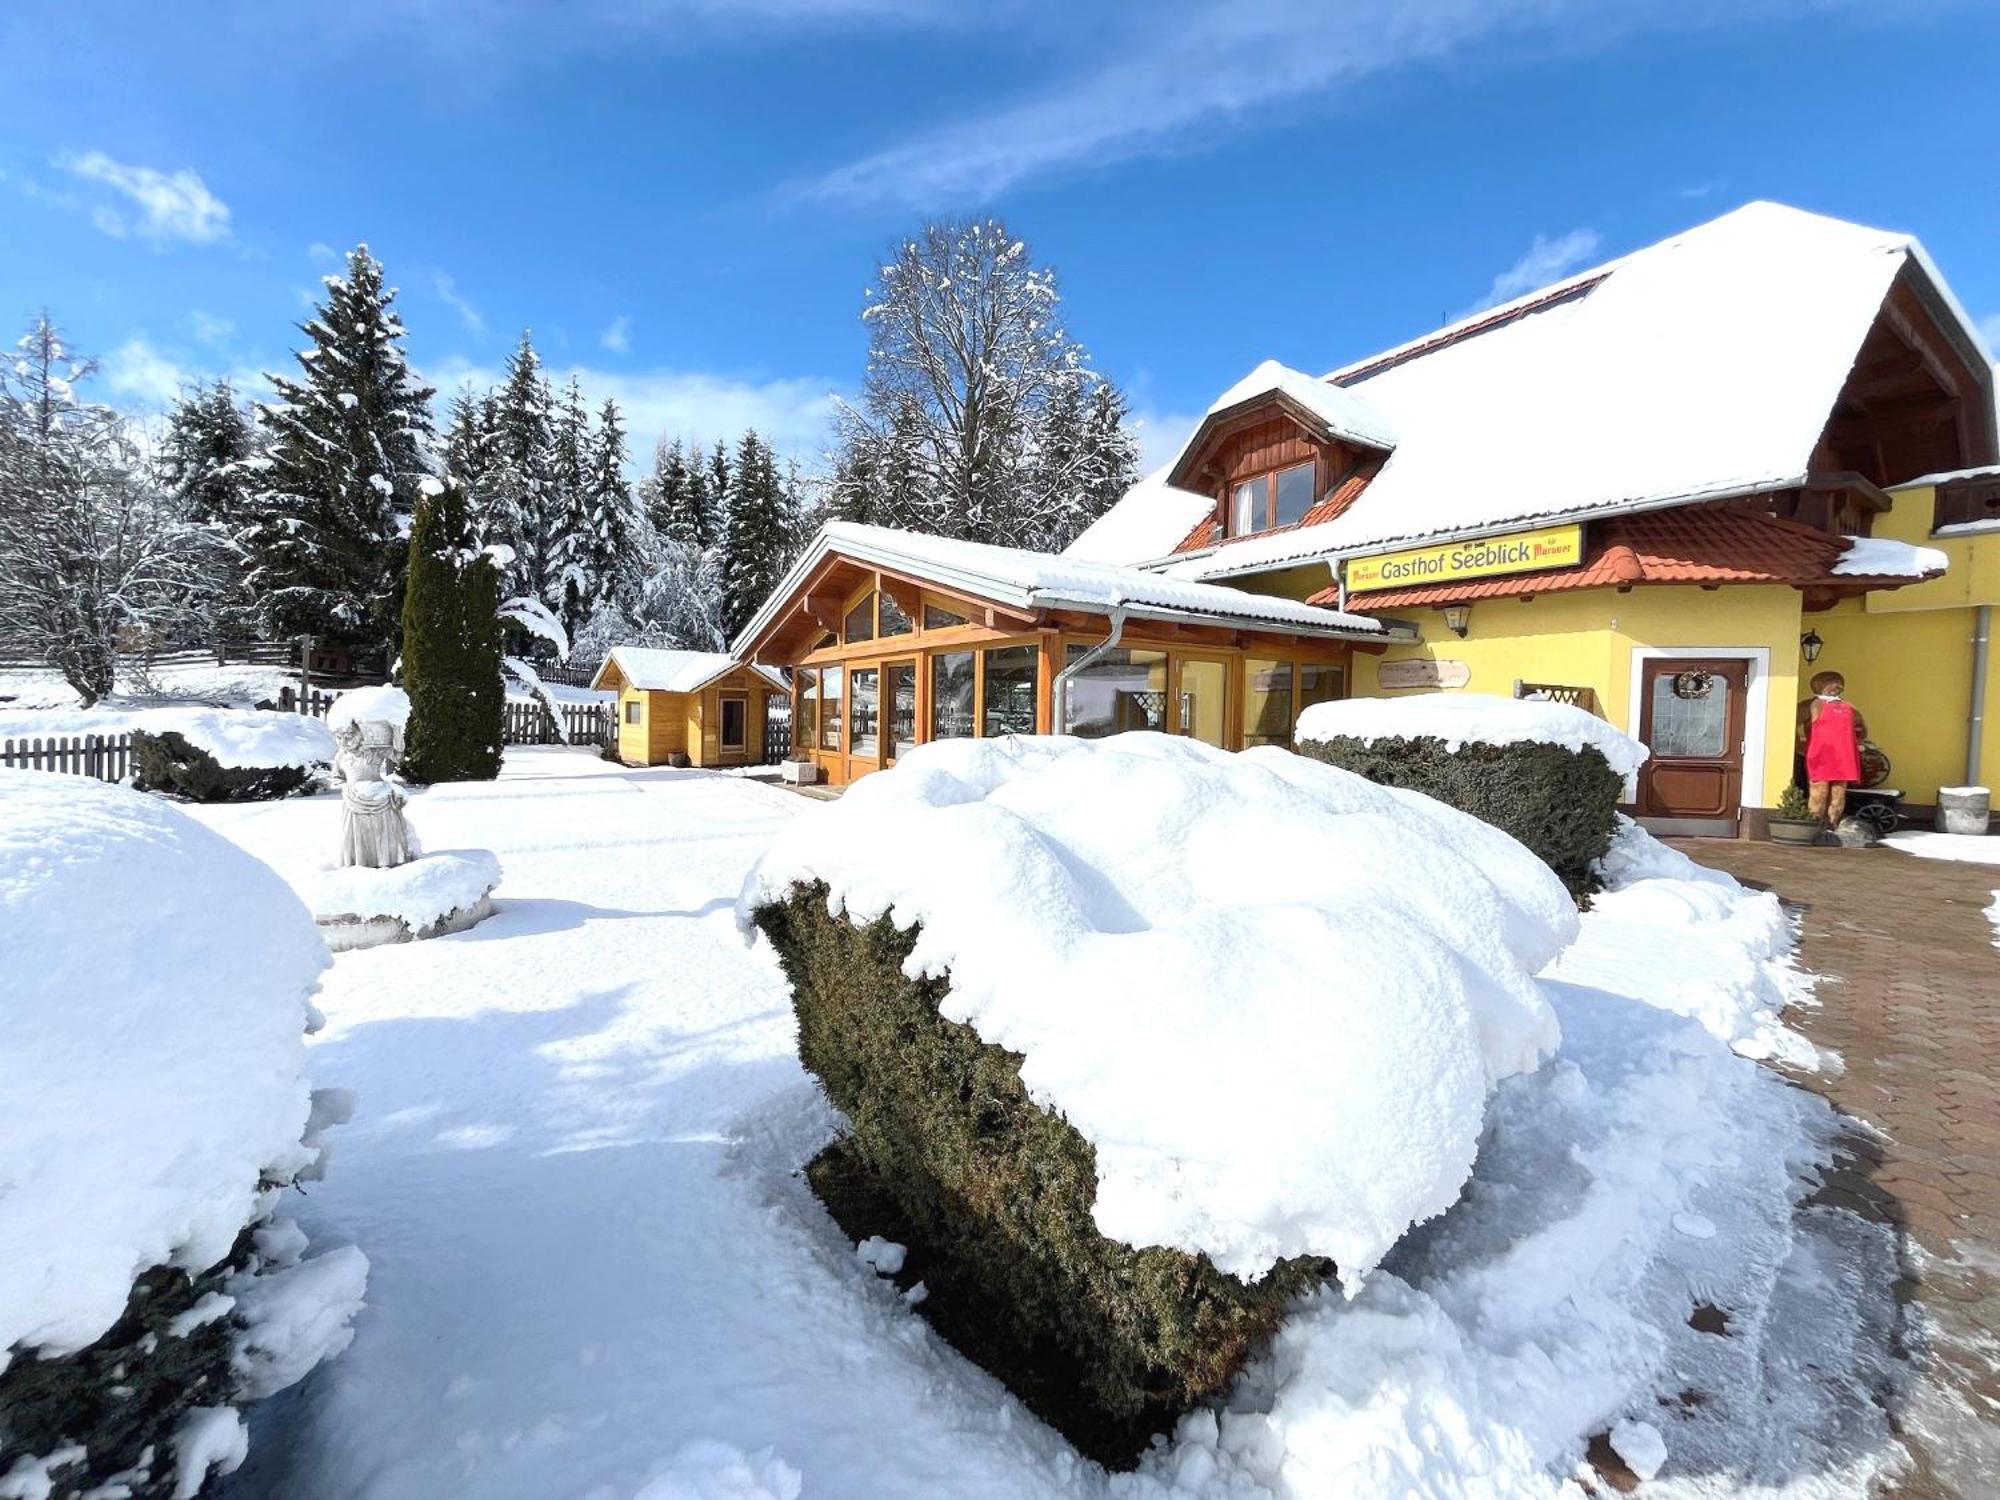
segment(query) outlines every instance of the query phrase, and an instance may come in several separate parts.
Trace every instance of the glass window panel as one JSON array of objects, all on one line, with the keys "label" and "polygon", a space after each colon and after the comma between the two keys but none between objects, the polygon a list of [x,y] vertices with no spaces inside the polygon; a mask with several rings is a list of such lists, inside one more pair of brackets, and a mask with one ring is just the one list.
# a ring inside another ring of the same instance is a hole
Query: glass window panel
[{"label": "glass window panel", "polygon": [[857,602],[845,617],[843,629],[844,639],[850,643],[868,641],[875,637],[874,618],[874,594],[870,593]]},{"label": "glass window panel", "polygon": [[849,695],[850,731],[849,755],[873,759],[878,753],[878,673],[876,669],[855,669],[851,674]]},{"label": "glass window panel", "polygon": [[1031,734],[1036,733],[1037,649],[1029,646],[991,649],[984,652],[984,719],[982,733],[986,738],[1008,734]]},{"label": "glass window panel", "polygon": [[841,747],[843,669],[838,666],[830,666],[824,669],[821,689],[819,718],[820,734],[820,745],[823,750],[838,751]]},{"label": "glass window panel", "polygon": [[923,625],[926,630],[946,628],[967,624],[966,617],[926,602],[923,611]]},{"label": "glass window panel", "polygon": [[900,663],[888,667],[888,699],[890,751],[891,758],[899,758],[916,747],[917,703],[917,686],[916,667],[914,663]]},{"label": "glass window panel", "polygon": [[635,699],[627,701],[625,708],[625,724],[636,725],[641,722],[641,705],[639,700]]},{"label": "glass window panel", "polygon": [[890,594],[883,592],[879,596],[879,634],[885,637],[909,634],[915,629],[910,617]]},{"label": "glass window panel", "polygon": [[1280,527],[1295,524],[1301,520],[1314,502],[1314,464],[1306,463],[1279,471],[1275,477],[1275,514],[1273,524]]},{"label": "glass window panel", "polygon": [[725,697],[720,700],[720,744],[723,749],[740,750],[745,748],[747,729],[747,699]]},{"label": "glass window panel", "polygon": [[1655,758],[1721,758],[1726,748],[1729,712],[1729,686],[1721,678],[1711,678],[1708,693],[1699,697],[1680,697],[1674,690],[1674,674],[1662,674],[1653,680],[1650,749]]},{"label": "glass window panel", "polygon": [[1225,696],[1227,669],[1221,661],[1182,657],[1180,667],[1179,732],[1218,747],[1223,747]]},{"label": "glass window panel", "polygon": [[1267,479],[1261,477],[1237,485],[1233,491],[1229,523],[1229,534],[1233,536],[1247,535],[1263,528],[1267,489]]},{"label": "glass window panel", "polygon": [[[1132,730],[1165,730],[1167,654],[1161,651],[1119,648],[1103,654],[1068,681],[1067,733],[1086,738],[1097,738]],[[1068,651],[1068,660],[1073,664],[1094,648],[1073,644]]]},{"label": "glass window panel", "polygon": [[1344,669],[1339,666],[1323,664],[1301,663],[1299,667],[1299,686],[1297,706],[1300,713],[1315,703],[1344,699]]},{"label": "glass window panel", "polygon": [[1291,743],[1294,724],[1293,690],[1294,668],[1290,661],[1252,658],[1246,662],[1245,745],[1287,745]]},{"label": "glass window panel", "polygon": [[819,684],[819,671],[811,668],[797,668],[796,672],[799,685],[800,722],[794,726],[793,744],[796,752],[802,752],[816,743]]},{"label": "glass window panel", "polygon": [[933,654],[930,659],[931,679],[931,739],[965,738],[973,736],[975,689],[974,652],[965,651]]}]

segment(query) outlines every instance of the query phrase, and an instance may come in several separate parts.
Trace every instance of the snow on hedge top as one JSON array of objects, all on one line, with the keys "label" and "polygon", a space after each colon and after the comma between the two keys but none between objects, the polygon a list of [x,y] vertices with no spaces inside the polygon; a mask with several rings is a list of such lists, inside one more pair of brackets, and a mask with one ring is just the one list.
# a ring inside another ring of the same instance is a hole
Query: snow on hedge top
[{"label": "snow on hedge top", "polygon": [[115,735],[137,730],[155,734],[175,732],[227,769],[330,764],[336,751],[328,728],[318,720],[290,712],[189,706],[130,710],[108,709],[0,712],[0,737]]},{"label": "snow on hedge top", "polygon": [[1129,1243],[1207,1253],[1222,1270],[1254,1277],[1285,1256],[1331,1255],[1352,1287],[1408,1227],[1449,1207],[1471,1171],[1488,1092],[1500,1078],[1534,1068],[1559,1040],[1553,1016],[1531,976],[1576,934],[1574,905],[1543,864],[1498,830],[1437,803],[1277,749],[1231,755],[1190,740],[1142,732],[1098,741],[1046,737],[932,742],[851,788],[838,803],[789,825],[744,883],[738,921],[799,884],[825,881],[834,912],[921,927],[906,972],[950,978],[943,1014],[1025,1058],[1021,1076],[1035,1101],[1064,1115],[1095,1147],[1099,1184],[1093,1217],[1102,1232]]},{"label": "snow on hedge top", "polygon": [[352,689],[338,694],[325,717],[328,730],[336,732],[353,722],[385,722],[406,727],[411,711],[410,701],[404,689],[388,685]]},{"label": "snow on hedge top", "polygon": [[1443,740],[1450,751],[1468,743],[1498,746],[1539,742],[1575,751],[1596,748],[1619,776],[1632,776],[1648,757],[1646,747],[1586,710],[1557,702],[1458,692],[1444,692],[1384,699],[1347,699],[1311,705],[1300,715],[1296,737],[1301,741],[1349,737],[1369,744],[1379,739],[1432,737]]},{"label": "snow on hedge top", "polygon": [[294,1172],[309,1156],[299,1142],[309,1114],[303,1036],[309,997],[329,957],[304,906],[273,870],[164,801],[82,778],[0,769],[0,971],[8,976],[0,1017],[0,1089],[8,1120],[0,1135],[0,1366],[16,1344],[60,1354],[89,1344],[122,1313],[137,1273],[164,1262],[199,1271],[223,1257],[255,1209],[261,1174]]}]

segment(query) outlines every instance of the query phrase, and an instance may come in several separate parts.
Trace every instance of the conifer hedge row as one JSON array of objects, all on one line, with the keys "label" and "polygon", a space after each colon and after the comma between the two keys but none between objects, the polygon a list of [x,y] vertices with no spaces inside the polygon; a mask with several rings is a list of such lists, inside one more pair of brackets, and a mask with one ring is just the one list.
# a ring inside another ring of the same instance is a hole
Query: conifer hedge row
[{"label": "conifer hedge row", "polygon": [[1076,1129],[1030,1100],[1020,1078],[1021,1058],[939,1014],[948,981],[907,979],[901,968],[916,938],[883,919],[865,927],[827,915],[827,888],[815,884],[757,910],[756,923],[775,946],[792,988],[802,1058],[852,1125],[808,1170],[812,1184],[850,1236],[881,1234],[910,1246],[909,1275],[920,1275],[929,1293],[920,1310],[963,1352],[1002,1379],[1033,1410],[1101,1463],[1126,1467],[1182,1413],[1220,1391],[1277,1325],[1288,1301],[1334,1272],[1330,1260],[1287,1261],[1253,1284],[1222,1274],[1203,1256],[1157,1247],[1140,1250],[1099,1233],[1090,1214],[1097,1190],[1094,1148]]},{"label": "conifer hedge row", "polygon": [[1546,743],[1527,742],[1497,746],[1469,742],[1451,750],[1441,738],[1426,737],[1361,739],[1345,737],[1301,741],[1299,752],[1363,776],[1375,783],[1414,790],[1486,821],[1515,838],[1548,864],[1574,896],[1584,898],[1597,886],[1592,865],[1609,850],[1624,782],[1598,749],[1587,746],[1578,751]]}]

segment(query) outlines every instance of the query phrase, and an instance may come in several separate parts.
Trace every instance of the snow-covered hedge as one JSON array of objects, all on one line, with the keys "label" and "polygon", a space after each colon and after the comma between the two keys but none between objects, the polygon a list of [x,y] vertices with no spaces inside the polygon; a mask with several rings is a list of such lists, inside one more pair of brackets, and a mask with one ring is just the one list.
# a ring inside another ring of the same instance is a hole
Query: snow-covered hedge
[{"label": "snow-covered hedge", "polygon": [[853,1132],[816,1165],[815,1181],[857,1216],[891,1210],[923,1259],[933,1321],[1093,1453],[1130,1458],[1146,1434],[1221,1387],[1276,1324],[1290,1295],[1328,1273],[1353,1288],[1409,1227],[1450,1207],[1473,1165],[1489,1092],[1500,1079],[1535,1067],[1558,1040],[1552,1014],[1531,978],[1576,932],[1574,905],[1548,871],[1515,842],[1449,808],[1274,749],[1231,756],[1190,741],[1140,733],[1098,741],[1034,739],[930,744],[783,833],[747,881],[737,910],[772,939],[793,987],[802,1057],[846,1114]]},{"label": "snow-covered hedge", "polygon": [[131,724],[136,785],[143,790],[166,792],[198,802],[256,800],[285,796],[306,786],[333,759],[334,745],[327,727],[316,719],[290,712],[218,709],[166,709],[135,715]]},{"label": "snow-covered hedge", "polygon": [[326,952],[304,907],[272,870],[164,802],[79,778],[0,770],[0,970],[9,977],[0,1016],[0,1069],[8,1111],[0,1151],[0,1493],[71,1496],[94,1489],[137,1496],[194,1495],[212,1465],[234,1467],[245,1439],[234,1405],[281,1388],[345,1345],[365,1280],[366,1258],[350,1247],[301,1261],[304,1235],[274,1212],[285,1186],[318,1170],[320,1131],[346,1114],[347,1099],[306,1085],[303,1042]]},{"label": "snow-covered hedge", "polygon": [[1609,850],[1625,782],[1646,760],[1644,747],[1595,715],[1566,704],[1461,693],[1439,693],[1389,699],[1352,699],[1313,705],[1300,718],[1296,741],[1301,752],[1387,785],[1416,790],[1497,826],[1530,848],[1580,897],[1597,888],[1594,866]]}]

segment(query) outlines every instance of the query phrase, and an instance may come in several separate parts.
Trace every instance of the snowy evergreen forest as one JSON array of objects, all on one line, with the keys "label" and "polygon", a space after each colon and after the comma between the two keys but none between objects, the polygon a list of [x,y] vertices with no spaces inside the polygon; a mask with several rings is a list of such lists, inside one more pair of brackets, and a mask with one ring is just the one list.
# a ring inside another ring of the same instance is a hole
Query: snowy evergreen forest
[{"label": "snowy evergreen forest", "polygon": [[778,453],[753,430],[725,439],[668,435],[638,477],[616,402],[590,402],[575,376],[553,378],[525,332],[494,389],[438,393],[411,367],[393,285],[365,244],[352,250],[304,323],[292,370],[268,374],[269,399],[249,402],[224,379],[183,392],[157,432],[87,395],[93,363],[72,353],[47,313],[34,320],[0,384],[0,656],[59,668],[87,703],[112,691],[117,657],[155,647],[314,637],[326,645],[395,658],[412,513],[423,481],[440,478],[463,493],[475,541],[500,563],[506,596],[562,629],[515,637],[513,650],[547,659],[559,635],[586,666],[617,642],[723,649],[822,523],[835,517],[1037,549],[1059,550],[1132,484],[1137,452],[1122,396],[1063,325],[1056,277],[997,221],[929,224],[881,263],[861,313],[870,348],[858,399],[842,405],[831,448],[810,466]]}]

